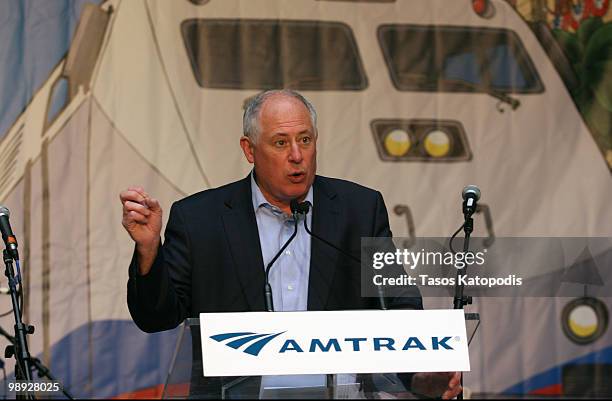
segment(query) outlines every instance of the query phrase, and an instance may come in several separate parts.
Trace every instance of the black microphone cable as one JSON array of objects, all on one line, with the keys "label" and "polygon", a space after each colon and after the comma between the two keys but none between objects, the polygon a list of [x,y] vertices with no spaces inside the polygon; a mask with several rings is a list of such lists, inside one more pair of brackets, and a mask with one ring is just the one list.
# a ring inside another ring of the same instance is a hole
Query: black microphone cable
[{"label": "black microphone cable", "polygon": [[[307,223],[307,219],[304,219],[304,227],[308,234],[331,247],[335,249],[344,255],[350,258],[357,263],[361,263],[361,260],[353,255],[345,251],[333,244],[317,235],[311,232],[311,231],[308,227]],[[306,215],[310,209],[312,205],[309,201],[305,201],[300,203],[298,207],[299,209],[299,213],[303,213]]]},{"label": "black microphone cable", "polygon": [[[291,208],[293,213],[304,214],[304,226],[307,233],[316,239],[322,242],[358,263],[361,264],[361,259],[356,257],[321,237],[311,232],[312,231],[308,228],[306,216],[310,209],[312,205],[309,201],[306,201],[299,203],[294,199],[291,203]],[[383,292],[381,287],[377,286],[379,302],[382,310],[386,310],[387,308]]]},{"label": "black microphone cable", "polygon": [[280,256],[289,244],[295,237],[297,235],[298,225],[297,214],[293,213],[294,228],[294,232],[290,237],[284,244],[274,257],[268,264],[265,271],[265,280],[264,295],[266,311],[270,312],[274,312],[273,297],[271,286],[269,280],[269,273],[271,268],[273,264]]}]

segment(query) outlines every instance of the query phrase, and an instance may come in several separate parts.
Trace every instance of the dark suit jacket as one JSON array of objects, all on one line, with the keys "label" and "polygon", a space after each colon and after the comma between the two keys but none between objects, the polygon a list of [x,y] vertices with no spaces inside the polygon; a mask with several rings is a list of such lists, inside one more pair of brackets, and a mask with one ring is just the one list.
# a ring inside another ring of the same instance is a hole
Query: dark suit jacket
[{"label": "dark suit jacket", "polygon": [[[145,277],[138,274],[136,256],[132,259],[128,284],[128,306],[134,321],[142,331],[153,332],[174,328],[188,317],[199,317],[200,312],[264,311],[264,269],[255,214],[252,203],[250,176],[240,181],[192,195],[173,204],[165,232],[165,242],[158,253],[151,270]],[[312,232],[354,255],[360,255],[360,237],[380,237],[391,236],[385,204],[381,193],[347,181],[317,176],[313,185]],[[314,237],[311,241],[311,256],[308,291],[308,310],[376,309],[380,304],[378,298],[361,298],[361,274],[359,265]],[[387,299],[388,307],[422,309],[422,302],[417,288],[410,297]],[[197,351],[199,344],[194,343],[194,356]]]}]

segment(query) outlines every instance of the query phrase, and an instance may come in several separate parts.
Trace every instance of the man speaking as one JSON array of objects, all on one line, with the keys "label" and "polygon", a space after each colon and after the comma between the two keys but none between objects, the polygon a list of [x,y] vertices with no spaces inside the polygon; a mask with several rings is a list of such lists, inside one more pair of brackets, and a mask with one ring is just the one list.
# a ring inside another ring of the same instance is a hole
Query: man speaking
[{"label": "man speaking", "polygon": [[[316,175],[316,110],[301,94],[291,90],[270,90],[251,98],[245,109],[240,145],[248,162],[255,166],[245,179],[221,187],[200,192],[174,203],[170,212],[163,246],[161,242],[162,211],[158,202],[139,187],[132,187],[120,194],[123,210],[123,225],[135,243],[135,252],[129,268],[128,295],[129,310],[136,325],[147,333],[175,328],[187,317],[198,317],[201,312],[237,312],[265,310],[264,290],[265,268],[296,229],[290,206],[292,200],[309,201],[313,210],[305,216],[312,232],[345,252],[340,252],[333,247],[310,236],[300,223],[296,236],[274,263],[269,276],[275,311],[374,309],[380,307],[380,299],[361,297],[360,265],[344,254],[360,255],[360,237],[391,237],[386,208],[381,193],[350,182]],[[415,374],[410,384],[450,399],[460,392],[459,373],[451,374]],[[418,289],[414,288],[411,296],[384,300],[388,308],[423,308]]]}]

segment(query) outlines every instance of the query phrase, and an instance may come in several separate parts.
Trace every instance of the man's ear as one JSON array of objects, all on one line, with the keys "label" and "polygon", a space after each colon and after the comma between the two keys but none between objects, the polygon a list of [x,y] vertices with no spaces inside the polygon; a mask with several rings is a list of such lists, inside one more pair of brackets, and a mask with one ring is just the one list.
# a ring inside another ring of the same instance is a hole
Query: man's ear
[{"label": "man's ear", "polygon": [[246,158],[249,163],[253,164],[254,162],[254,148],[251,142],[248,137],[244,136],[242,136],[240,140],[240,145]]}]

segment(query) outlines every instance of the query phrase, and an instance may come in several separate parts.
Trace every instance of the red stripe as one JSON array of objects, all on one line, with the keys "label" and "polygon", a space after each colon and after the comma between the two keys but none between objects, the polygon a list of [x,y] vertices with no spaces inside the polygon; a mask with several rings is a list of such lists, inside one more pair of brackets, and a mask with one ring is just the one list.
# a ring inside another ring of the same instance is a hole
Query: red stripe
[{"label": "red stripe", "polygon": [[[148,388],[138,390],[131,392],[127,392],[114,397],[112,399],[160,399],[162,395],[163,391],[163,384],[161,384],[156,386]],[[167,391],[171,396],[176,397],[187,398],[189,395],[189,383],[178,384],[170,385]]]},{"label": "red stripe", "polygon": [[161,383],[160,385],[131,392],[123,393],[112,398],[114,399],[160,399],[163,391],[163,386]]},{"label": "red stripe", "polygon": [[556,384],[538,389],[530,392],[529,394],[532,395],[562,395],[562,385],[560,384]]}]

